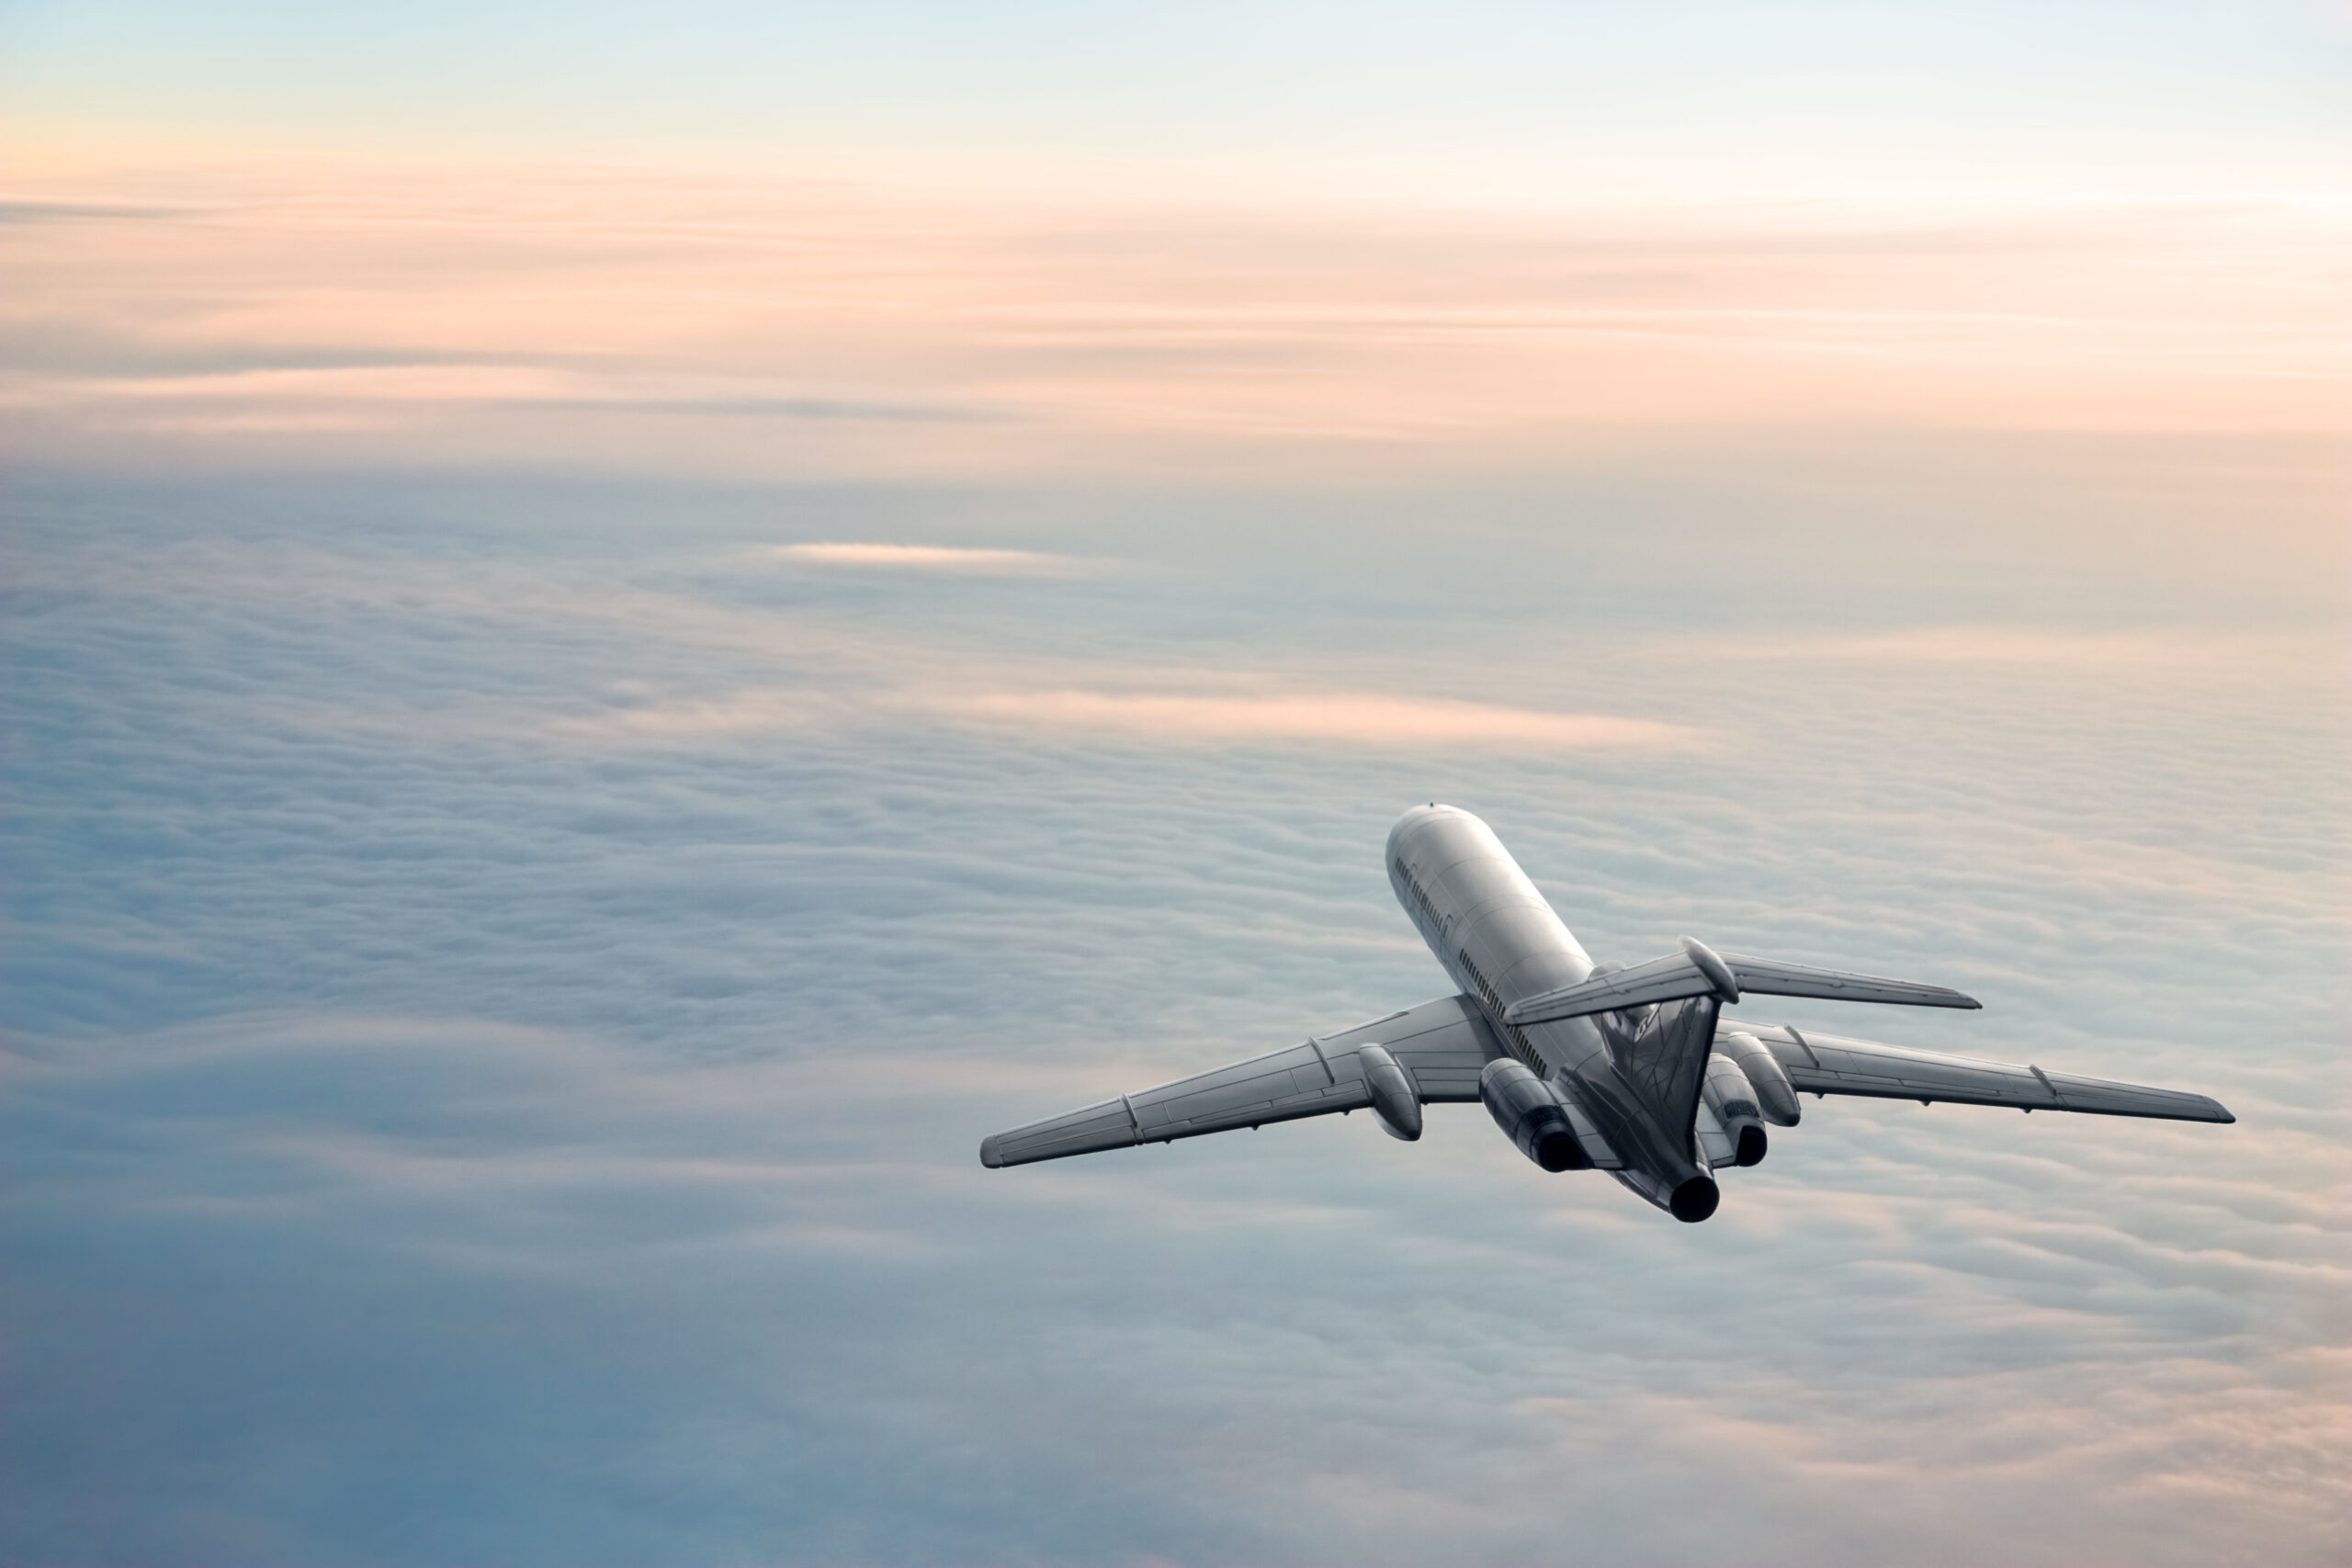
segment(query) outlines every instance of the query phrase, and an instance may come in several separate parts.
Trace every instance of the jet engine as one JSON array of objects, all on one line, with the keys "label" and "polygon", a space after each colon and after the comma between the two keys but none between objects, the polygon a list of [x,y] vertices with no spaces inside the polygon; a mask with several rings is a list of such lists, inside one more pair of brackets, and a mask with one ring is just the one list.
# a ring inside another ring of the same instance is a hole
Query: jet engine
[{"label": "jet engine", "polygon": [[1401,1066],[1378,1043],[1366,1043],[1356,1050],[1375,1120],[1387,1134],[1402,1141],[1417,1141],[1422,1134],[1423,1120],[1419,1097]]},{"label": "jet engine", "polygon": [[1589,1168],[1592,1163],[1574,1132],[1566,1110],[1554,1091],[1525,1065],[1509,1057],[1488,1062],[1480,1076],[1480,1097],[1500,1129],[1532,1160],[1549,1172]]},{"label": "jet engine", "polygon": [[1798,1095],[1778,1059],[1763,1043],[1751,1033],[1734,1030],[1722,1039],[1719,1049],[1736,1063],[1754,1091],[1762,1118],[1776,1126],[1793,1127],[1800,1122],[1801,1105]]},{"label": "jet engine", "polygon": [[1734,1144],[1736,1164],[1748,1168],[1762,1162],[1768,1148],[1768,1138],[1762,1122],[1757,1093],[1739,1065],[1724,1054],[1710,1055],[1702,1092],[1704,1100]]}]

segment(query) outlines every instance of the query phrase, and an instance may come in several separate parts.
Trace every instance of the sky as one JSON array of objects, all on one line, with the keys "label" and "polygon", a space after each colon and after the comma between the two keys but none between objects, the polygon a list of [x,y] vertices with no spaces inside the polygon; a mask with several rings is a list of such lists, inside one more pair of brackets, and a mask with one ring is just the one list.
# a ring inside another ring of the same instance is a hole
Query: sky
[{"label": "sky", "polygon": [[[2346,634],[2352,22],[2330,6],[1204,6],[1155,17],[1059,7],[17,6],[0,9],[0,1557],[48,1564],[2335,1564],[2351,1535]],[[1474,1107],[1437,1108],[1412,1146],[1347,1117],[1001,1172],[977,1163],[985,1134],[1393,1012],[1445,988],[1385,881],[1387,824],[1429,798],[1484,815],[1595,955],[1638,962],[1678,939],[1960,986],[1984,1011],[1928,1016],[1790,1001],[1755,1018],[2215,1094],[2233,1127],[1818,1100],[1702,1226],[1679,1225],[1600,1177],[1541,1173]]]}]

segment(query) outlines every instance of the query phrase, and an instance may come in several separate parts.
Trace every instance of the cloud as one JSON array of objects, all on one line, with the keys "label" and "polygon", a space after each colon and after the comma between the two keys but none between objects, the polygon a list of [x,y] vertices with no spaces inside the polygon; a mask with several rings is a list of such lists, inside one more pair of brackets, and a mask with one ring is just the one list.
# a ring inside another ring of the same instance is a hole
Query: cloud
[{"label": "cloud", "polygon": [[[1140,550],[1142,499],[406,480],[376,475],[91,486],[33,474],[0,499],[11,564],[9,753],[0,1241],[7,1258],[0,1558],[142,1562],[1101,1562],[1104,1540],[1196,1563],[1517,1563],[1575,1551],[1604,1568],[1671,1561],[2199,1565],[2248,1549],[2298,1568],[2339,1557],[2345,1497],[2341,1245],[2341,749],[2328,666],[2081,660],[1760,659],[1718,632],[1802,622],[1823,637],[1927,622],[1939,582],[1861,595],[1840,615],[1760,588],[1736,531],[1652,566],[1556,536],[1591,493],[1548,494],[1514,532],[1385,553],[1359,507],[1319,524],[1295,496],[1238,502],[1252,565]],[[1676,1226],[1600,1178],[1544,1177],[1461,1106],[1408,1147],[1354,1117],[1004,1172],[977,1163],[985,1133],[1382,1014],[1446,988],[1385,883],[1381,837],[1405,804],[1434,796],[1481,810],[1596,954],[1639,960],[1676,937],[1959,984],[1989,1005],[1949,1018],[1792,1005],[1757,1017],[2216,1093],[2242,1117],[2229,1128],[1815,1101],[1704,1227]],[[776,537],[971,538],[981,516],[1049,512],[1050,540],[1071,558],[1152,560],[1075,590],[968,573],[745,570]],[[1553,743],[1611,714],[1669,728],[1675,745]],[[564,724],[672,726],[658,744],[584,745]],[[1710,607],[1700,636],[1657,625],[1661,602]],[[1490,544],[1537,581],[1514,598]]]},{"label": "cloud", "polygon": [[1018,549],[853,542],[804,542],[776,547],[775,557],[786,561],[854,568],[991,576],[1035,577],[1070,577],[1100,570],[1099,563],[1062,555]]},{"label": "cloud", "polygon": [[120,220],[153,222],[188,216],[203,209],[161,202],[110,202],[100,200],[0,199],[0,223],[67,222],[89,220]]},{"label": "cloud", "polygon": [[[1498,1142],[1476,1108],[1448,1107],[1412,1150],[1343,1121],[1017,1174],[981,1171],[965,1134],[1052,1089],[1049,1075],[995,1080],[960,1052],[698,1063],[578,1030],[341,1011],[250,1013],[135,1037],[20,1044],[9,1095],[11,1245],[46,1264],[11,1287],[26,1367],[0,1431],[14,1473],[40,1482],[0,1538],[29,1558],[73,1540],[119,1560],[243,1561],[262,1539],[291,1560],[441,1562],[496,1539],[514,1562],[836,1558],[1092,1560],[1091,1534],[1112,1517],[1166,1556],[1254,1561],[1521,1561],[1573,1506],[1589,1559],[1630,1563],[1800,1538],[1830,1561],[1968,1562],[1988,1538],[2049,1564],[2078,1560],[2081,1529],[2144,1561],[2201,1561],[2173,1510],[2217,1537],[2256,1528],[2284,1560],[2321,1562],[2343,1485],[2324,1465],[2352,1436],[2342,1410],[2310,1393],[2329,1358],[2250,1352],[2267,1303],[2326,1301],[2346,1280],[2317,1238],[2285,1259],[2155,1239],[2114,1218],[2115,1190],[2059,1162],[1988,1185],[1954,1144],[1909,1146],[1890,1107],[1809,1107],[1803,1169],[1746,1176],[1701,1248],[1600,1180],[1544,1179]],[[1726,1271],[1744,1281],[1734,1333],[1704,1304]],[[1998,1521],[1957,1500],[1994,1485],[2010,1500]],[[125,1506],[108,1478],[138,1454],[139,1498]],[[370,1508],[387,1489],[433,1495],[433,1508]],[[2034,1135],[2063,1156],[2089,1128],[2049,1132]],[[1716,1477],[1697,1506],[1686,1500],[1692,1468]]]},{"label": "cloud", "polygon": [[1747,657],[1827,661],[2096,665],[2143,671],[2154,668],[2293,664],[2326,656],[2330,641],[2324,635],[2300,631],[2223,631],[2201,626],[2131,631],[2096,631],[2020,626],[1950,626],[1860,635],[1789,634],[1726,638],[1724,652]]},{"label": "cloud", "polygon": [[1673,724],[1597,714],[1561,713],[1375,693],[1325,692],[1232,694],[1071,689],[963,690],[933,683],[849,693],[801,688],[752,690],[696,698],[644,700],[590,716],[555,719],[541,733],[559,738],[670,743],[770,732],[929,720],[1077,737],[1105,736],[1137,744],[1180,746],[1229,745],[1412,753],[1461,748],[1656,752],[1689,750],[1703,743],[1698,732]]},{"label": "cloud", "polygon": [[1407,750],[1458,746],[1656,750],[1688,747],[1695,739],[1690,731],[1670,724],[1597,714],[1555,713],[1468,702],[1424,699],[1373,693],[1336,693],[1240,696],[1068,690],[979,693],[948,705],[948,710],[970,717],[1047,730],[1102,731],[1141,739],[1185,743],[1275,743],[1343,746]]},{"label": "cloud", "polygon": [[254,164],[192,173],[133,168],[26,177],[0,232],[19,306],[0,305],[11,444],[41,459],[107,463],[121,452],[409,464],[417,461],[775,479],[1104,474],[1354,476],[1556,467],[1709,432],[1890,431],[2326,432],[2343,376],[2331,314],[2341,214],[2296,201],[1921,213],[1786,204],[1719,205],[1702,224],[1626,206],[1487,216],[1035,203],[1012,207],[836,182],[680,182],[616,171]]}]

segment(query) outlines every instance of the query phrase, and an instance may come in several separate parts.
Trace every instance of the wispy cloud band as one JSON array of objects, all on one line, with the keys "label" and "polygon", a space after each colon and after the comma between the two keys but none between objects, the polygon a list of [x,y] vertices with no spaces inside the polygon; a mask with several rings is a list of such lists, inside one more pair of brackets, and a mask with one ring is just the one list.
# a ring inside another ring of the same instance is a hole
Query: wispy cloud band
[{"label": "wispy cloud band", "polygon": [[1138,739],[1186,743],[1246,742],[1343,746],[1407,750],[1452,746],[1511,747],[1542,750],[1657,750],[1691,744],[1692,733],[1671,724],[1598,714],[1546,712],[1510,706],[1372,693],[1340,693],[1253,695],[1127,693],[1066,689],[1046,691],[982,693],[960,700],[945,710],[962,716],[1049,730],[1099,731]]},{"label": "wispy cloud band", "polygon": [[1723,208],[1703,222],[1623,208],[1497,219],[1182,209],[1144,211],[1073,204],[990,211],[918,192],[750,181],[696,193],[620,173],[514,168],[484,194],[479,172],[348,169],[329,195],[313,169],[212,170],[201,221],[176,207],[187,174],[25,176],[0,246],[17,288],[0,310],[10,348],[0,400],[45,452],[117,451],[122,442],[232,439],[356,457],[544,459],[731,474],[1188,472],[1329,462],[1340,452],[1406,467],[1532,460],[1644,433],[1859,423],[1881,430],[2321,431],[2335,428],[2352,355],[2332,269],[2344,220],[2325,204],[1928,212]]},{"label": "wispy cloud band", "polygon": [[839,567],[989,576],[1068,577],[1099,570],[1099,564],[1069,556],[1020,549],[856,542],[806,542],[779,547],[774,554],[785,561]]},{"label": "wispy cloud band", "polygon": [[1019,690],[910,686],[851,694],[800,687],[751,690],[713,696],[641,702],[597,716],[565,718],[541,728],[544,735],[609,742],[681,743],[720,737],[913,720],[1074,737],[1098,736],[1140,745],[1240,745],[1297,750],[1426,753],[1461,748],[1554,753],[1576,750],[1655,752],[1701,746],[1701,733],[1684,726],[1649,719],[1360,691],[1197,692],[1127,691],[1064,687]]}]

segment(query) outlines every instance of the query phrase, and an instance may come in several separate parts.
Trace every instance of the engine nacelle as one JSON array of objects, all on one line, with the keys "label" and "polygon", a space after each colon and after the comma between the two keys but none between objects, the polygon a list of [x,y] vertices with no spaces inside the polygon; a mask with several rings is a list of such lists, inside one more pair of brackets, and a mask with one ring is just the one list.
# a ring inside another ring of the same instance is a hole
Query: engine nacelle
[{"label": "engine nacelle", "polygon": [[1423,1133],[1423,1118],[1419,1099],[1408,1077],[1389,1053],[1376,1043],[1366,1043],[1356,1050],[1374,1117],[1385,1132],[1402,1141],[1417,1141]]},{"label": "engine nacelle", "polygon": [[1775,1055],[1752,1033],[1733,1031],[1723,1038],[1717,1049],[1736,1061],[1753,1089],[1763,1119],[1777,1126],[1792,1127],[1800,1122],[1801,1106],[1798,1095]]},{"label": "engine nacelle", "polygon": [[1499,1128],[1532,1160],[1549,1172],[1589,1168],[1592,1162],[1575,1134],[1566,1110],[1554,1091],[1525,1065],[1512,1058],[1499,1058],[1487,1064],[1480,1077],[1480,1097]]},{"label": "engine nacelle", "polygon": [[1733,1142],[1736,1163],[1742,1167],[1752,1167],[1763,1160],[1769,1145],[1756,1092],[1739,1065],[1727,1055],[1718,1052],[1710,1055],[1702,1091],[1704,1101]]}]

